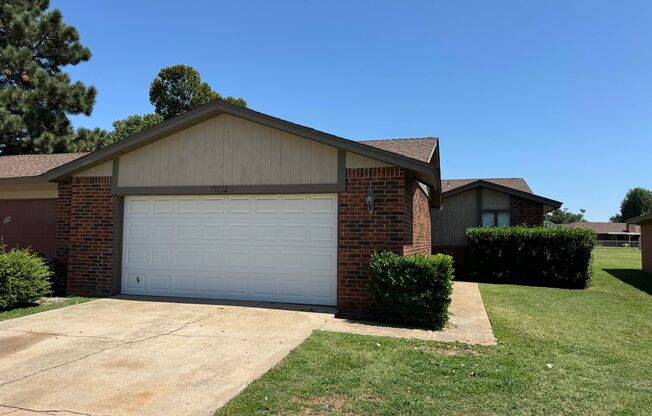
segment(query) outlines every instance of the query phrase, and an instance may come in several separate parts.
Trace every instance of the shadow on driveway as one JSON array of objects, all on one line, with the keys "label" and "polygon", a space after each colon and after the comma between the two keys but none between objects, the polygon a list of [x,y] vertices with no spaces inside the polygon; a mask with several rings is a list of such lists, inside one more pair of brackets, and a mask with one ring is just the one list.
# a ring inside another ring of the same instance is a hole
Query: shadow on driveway
[{"label": "shadow on driveway", "polygon": [[647,294],[652,295],[652,276],[649,274],[639,269],[602,269],[606,272],[625,283],[647,293]]}]

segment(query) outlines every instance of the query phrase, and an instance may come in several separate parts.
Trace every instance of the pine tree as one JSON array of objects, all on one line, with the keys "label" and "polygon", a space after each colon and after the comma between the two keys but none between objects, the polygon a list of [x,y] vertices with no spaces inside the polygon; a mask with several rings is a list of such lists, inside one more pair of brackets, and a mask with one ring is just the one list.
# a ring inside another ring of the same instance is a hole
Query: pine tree
[{"label": "pine tree", "polygon": [[79,42],[79,33],[75,28],[64,23],[61,12],[57,10],[48,11],[49,0],[1,0],[0,5],[0,154],[48,153],[70,151],[88,147],[84,140],[103,141],[106,134],[100,131],[86,130],[74,133],[68,118],[69,114],[80,114],[91,115],[97,90],[80,82],[72,82],[67,73],[62,72],[62,67],[90,60],[91,52]]}]

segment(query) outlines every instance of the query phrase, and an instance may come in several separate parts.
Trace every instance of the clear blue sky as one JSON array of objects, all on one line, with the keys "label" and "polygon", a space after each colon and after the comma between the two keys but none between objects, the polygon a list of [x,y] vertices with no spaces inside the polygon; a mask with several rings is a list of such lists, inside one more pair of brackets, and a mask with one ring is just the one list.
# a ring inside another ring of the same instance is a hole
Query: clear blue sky
[{"label": "clear blue sky", "polygon": [[652,1],[607,1],[590,0],[436,1],[244,1],[103,1],[53,0],[51,6],[62,10],[66,22],[76,26],[94,58],[69,70],[73,77],[98,88],[98,97],[92,117],[74,117],[75,126],[110,128],[113,120],[152,111],[148,98],[149,84],[161,67],[179,63],[191,65],[221,94],[244,97],[253,109],[351,139],[439,136],[441,140],[442,174],[444,178],[492,177],[525,177],[537,194],[564,201],[569,210],[587,209],[588,220],[608,220],[629,188],[636,186],[652,187]]}]

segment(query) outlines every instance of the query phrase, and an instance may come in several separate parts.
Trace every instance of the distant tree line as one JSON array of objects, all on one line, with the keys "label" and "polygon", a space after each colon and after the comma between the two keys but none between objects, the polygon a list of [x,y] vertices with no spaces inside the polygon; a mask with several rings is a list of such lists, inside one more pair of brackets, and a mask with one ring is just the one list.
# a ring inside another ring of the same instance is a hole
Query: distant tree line
[{"label": "distant tree line", "polygon": [[[641,187],[637,187],[629,190],[622,201],[620,207],[620,211],[610,218],[610,222],[625,222],[630,219],[644,214],[652,212],[652,190],[646,189]],[[575,222],[582,222],[586,221],[584,217],[586,210],[580,208],[579,213],[574,213],[565,208],[563,209],[557,209],[545,214],[545,220],[549,221],[555,224],[565,224]]]}]

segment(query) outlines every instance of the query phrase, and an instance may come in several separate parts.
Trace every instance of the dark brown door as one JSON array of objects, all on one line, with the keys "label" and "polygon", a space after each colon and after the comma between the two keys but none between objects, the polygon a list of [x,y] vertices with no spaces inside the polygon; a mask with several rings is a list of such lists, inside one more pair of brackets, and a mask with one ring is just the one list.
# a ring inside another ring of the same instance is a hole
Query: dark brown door
[{"label": "dark brown door", "polygon": [[25,248],[29,247],[36,252],[45,254],[54,257],[55,255],[57,213],[57,199],[25,199],[23,200],[0,200],[0,241],[9,248]]}]

